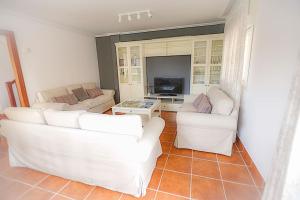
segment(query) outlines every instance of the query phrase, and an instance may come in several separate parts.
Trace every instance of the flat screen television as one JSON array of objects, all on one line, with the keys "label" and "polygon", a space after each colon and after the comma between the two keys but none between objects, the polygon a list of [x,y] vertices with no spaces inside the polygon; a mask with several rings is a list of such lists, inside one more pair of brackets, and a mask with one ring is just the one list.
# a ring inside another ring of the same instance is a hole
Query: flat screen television
[{"label": "flat screen television", "polygon": [[184,78],[154,78],[154,90],[155,94],[168,95],[174,95],[181,94],[183,93],[184,83]]}]

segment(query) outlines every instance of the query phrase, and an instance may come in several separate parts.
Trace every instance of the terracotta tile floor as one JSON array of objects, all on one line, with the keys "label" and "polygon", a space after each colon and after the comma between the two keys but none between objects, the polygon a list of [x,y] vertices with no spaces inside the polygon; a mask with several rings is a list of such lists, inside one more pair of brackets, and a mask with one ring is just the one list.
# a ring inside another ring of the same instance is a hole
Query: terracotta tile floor
[{"label": "terracotta tile floor", "polygon": [[[152,199],[161,200],[199,199],[200,200],[259,200],[260,198],[262,189],[256,186],[246,164],[241,155],[243,150],[239,150],[235,143],[233,147],[234,152],[231,157],[183,149],[176,149],[173,144],[176,134],[176,113],[170,112],[163,112],[162,115],[166,122],[166,126],[160,138],[162,144],[163,154],[158,160],[150,183],[147,190],[147,195],[141,199],[148,200]],[[3,137],[0,141],[0,200],[7,200],[23,199],[34,200],[44,200],[48,199],[55,200],[81,199],[86,200],[125,200],[137,199],[132,196],[113,191],[68,180],[58,177],[46,174],[25,168],[11,168],[8,163],[7,146],[5,139]]]}]

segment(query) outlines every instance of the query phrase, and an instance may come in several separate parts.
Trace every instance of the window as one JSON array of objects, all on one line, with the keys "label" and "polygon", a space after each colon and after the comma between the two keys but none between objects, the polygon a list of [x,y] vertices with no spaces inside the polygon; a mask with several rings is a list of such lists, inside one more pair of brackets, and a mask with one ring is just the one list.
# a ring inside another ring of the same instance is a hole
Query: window
[{"label": "window", "polygon": [[250,64],[251,59],[252,43],[253,38],[254,26],[252,25],[247,28],[247,29],[245,41],[244,59],[243,65],[242,80],[243,87],[246,87],[248,81],[248,77]]}]

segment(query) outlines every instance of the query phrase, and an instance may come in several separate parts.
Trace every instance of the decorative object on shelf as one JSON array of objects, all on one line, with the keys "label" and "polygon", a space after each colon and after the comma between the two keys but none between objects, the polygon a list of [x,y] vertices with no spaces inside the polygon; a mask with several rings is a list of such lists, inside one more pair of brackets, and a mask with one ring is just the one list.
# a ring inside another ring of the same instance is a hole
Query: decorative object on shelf
[{"label": "decorative object on shelf", "polygon": [[142,10],[140,11],[135,11],[131,12],[123,13],[118,14],[118,22],[121,23],[123,18],[126,17],[129,22],[132,21],[135,17],[135,19],[140,20],[142,16],[147,16],[148,18],[152,18],[152,14],[151,14],[150,10]]},{"label": "decorative object on shelf", "polygon": [[147,85],[147,90],[148,96],[149,96],[154,93],[154,86],[149,84],[149,81]]}]

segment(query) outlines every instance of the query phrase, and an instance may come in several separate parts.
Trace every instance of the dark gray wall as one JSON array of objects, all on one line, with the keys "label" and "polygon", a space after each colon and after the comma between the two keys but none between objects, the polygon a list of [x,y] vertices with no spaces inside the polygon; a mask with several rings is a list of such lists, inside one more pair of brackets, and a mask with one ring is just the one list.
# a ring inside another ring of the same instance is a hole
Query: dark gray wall
[{"label": "dark gray wall", "polygon": [[148,84],[150,86],[154,86],[154,78],[156,77],[177,78],[184,78],[184,94],[188,94],[190,93],[190,89],[191,61],[191,56],[185,55],[183,56],[168,56],[154,57],[150,57],[146,58],[146,68]]},{"label": "dark gray wall", "polygon": [[119,102],[119,93],[118,76],[117,65],[116,52],[115,48],[114,43],[118,42],[118,36],[107,36],[105,37],[100,37],[96,38],[97,53],[100,78],[100,82],[101,88],[106,89],[113,89],[116,91],[115,98],[116,102]]},{"label": "dark gray wall", "polygon": [[131,41],[146,40],[171,37],[188,36],[203,35],[224,33],[224,24],[216,24],[218,25],[213,25],[193,27],[186,28],[172,29],[156,31],[143,32],[139,33],[125,34],[116,35],[100,37],[96,37],[96,42],[98,59],[98,63],[100,75],[100,79],[101,87],[108,89],[114,89],[116,92],[115,98],[117,103],[119,100],[119,91],[118,82],[117,63],[115,46],[114,44],[118,42],[126,42]]}]

